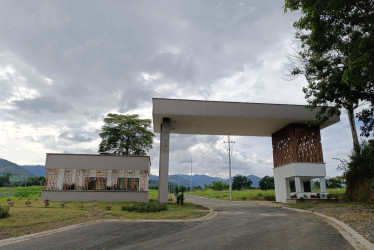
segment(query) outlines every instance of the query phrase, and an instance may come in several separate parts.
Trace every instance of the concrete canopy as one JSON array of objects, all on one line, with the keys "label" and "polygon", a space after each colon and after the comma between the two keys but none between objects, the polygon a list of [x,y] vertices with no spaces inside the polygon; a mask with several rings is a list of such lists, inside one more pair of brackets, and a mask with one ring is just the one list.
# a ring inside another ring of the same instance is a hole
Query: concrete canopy
[{"label": "concrete canopy", "polygon": [[[257,136],[270,136],[277,131],[292,123],[305,124],[308,119],[313,119],[317,110],[312,111],[306,108],[302,105],[274,104],[247,103],[235,102],[201,101],[194,100],[166,99],[153,98],[153,120],[154,132],[161,133],[161,124],[164,118],[170,118],[170,133],[179,134],[195,134],[218,135]],[[319,128],[322,129],[340,121],[339,116],[334,116]]]}]

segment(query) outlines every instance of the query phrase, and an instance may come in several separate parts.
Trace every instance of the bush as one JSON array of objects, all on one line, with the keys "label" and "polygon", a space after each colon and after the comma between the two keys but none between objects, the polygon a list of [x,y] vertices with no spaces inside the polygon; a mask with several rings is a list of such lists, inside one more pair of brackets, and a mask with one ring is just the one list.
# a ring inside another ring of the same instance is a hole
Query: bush
[{"label": "bush", "polygon": [[225,183],[222,181],[213,181],[211,185],[210,183],[211,188],[215,191],[220,191],[229,189],[229,184]]},{"label": "bush", "polygon": [[181,187],[176,187],[174,190],[174,194],[177,200],[177,204],[185,205],[184,204],[184,191],[187,189],[183,186],[179,186]]},{"label": "bush", "polygon": [[167,208],[166,204],[163,204],[157,201],[150,201],[148,202],[137,202],[130,205],[122,205],[122,211],[135,212],[140,212],[144,213],[155,212],[166,211],[167,209]]},{"label": "bush", "polygon": [[0,205],[0,218],[6,218],[10,216],[9,212],[10,208],[9,207],[5,207]]},{"label": "bush", "polygon": [[275,196],[271,195],[267,195],[263,197],[268,201],[275,201],[275,199],[276,201]]},{"label": "bush", "polygon": [[15,190],[15,194],[13,194],[17,197],[30,198],[36,197],[40,197],[41,196],[41,192],[43,188],[42,186],[32,186],[30,187],[16,187]]},{"label": "bush", "polygon": [[346,198],[351,201],[370,202],[374,202],[374,140],[369,140],[369,142],[363,141],[361,145],[361,150],[360,154],[354,153],[350,156],[350,162],[348,162],[344,175],[345,175],[347,187],[346,192]]}]

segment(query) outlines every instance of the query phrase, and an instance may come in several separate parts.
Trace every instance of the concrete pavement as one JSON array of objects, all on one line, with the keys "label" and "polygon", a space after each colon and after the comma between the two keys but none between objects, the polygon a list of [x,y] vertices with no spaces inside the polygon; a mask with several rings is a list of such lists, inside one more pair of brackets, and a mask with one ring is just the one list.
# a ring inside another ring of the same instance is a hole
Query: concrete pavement
[{"label": "concrete pavement", "polygon": [[278,207],[262,206],[260,202],[233,202],[213,200],[197,197],[187,197],[189,201],[210,207],[219,213],[211,219],[198,222],[115,222],[94,224],[5,246],[0,249],[195,249],[332,249],[354,249],[336,229],[320,218],[312,214],[300,213]]}]

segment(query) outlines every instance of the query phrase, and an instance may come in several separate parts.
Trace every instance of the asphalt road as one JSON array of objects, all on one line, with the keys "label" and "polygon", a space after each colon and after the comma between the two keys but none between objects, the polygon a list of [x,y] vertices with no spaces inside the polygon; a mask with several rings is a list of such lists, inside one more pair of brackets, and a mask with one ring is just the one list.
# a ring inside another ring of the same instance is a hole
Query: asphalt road
[{"label": "asphalt road", "polygon": [[211,207],[219,213],[211,219],[198,222],[118,222],[94,224],[70,230],[5,246],[0,249],[109,249],[234,249],[353,249],[338,231],[320,218],[311,214],[305,214],[283,209],[279,207],[264,206],[259,202],[234,202],[211,200],[195,197],[186,198],[193,202]]}]

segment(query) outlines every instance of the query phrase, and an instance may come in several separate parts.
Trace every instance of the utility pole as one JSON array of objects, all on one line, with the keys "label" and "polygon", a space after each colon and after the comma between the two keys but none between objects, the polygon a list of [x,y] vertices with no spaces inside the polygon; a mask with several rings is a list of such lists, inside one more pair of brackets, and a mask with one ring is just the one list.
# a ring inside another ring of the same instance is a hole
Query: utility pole
[{"label": "utility pole", "polygon": [[236,143],[235,142],[230,140],[230,136],[228,134],[228,141],[226,142],[224,142],[228,151],[229,157],[229,194],[230,192],[229,197],[229,199],[232,200],[232,186],[231,169],[231,150],[233,146],[232,144]]},{"label": "utility pole", "polygon": [[191,158],[191,172],[190,185],[190,195],[192,195],[192,156]]}]

